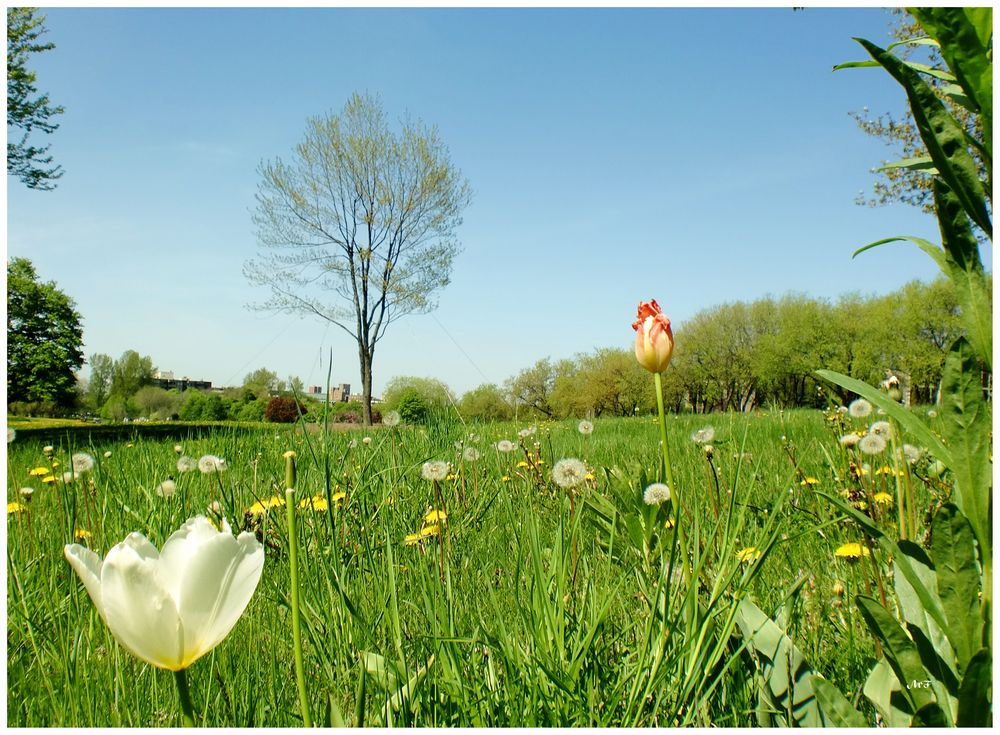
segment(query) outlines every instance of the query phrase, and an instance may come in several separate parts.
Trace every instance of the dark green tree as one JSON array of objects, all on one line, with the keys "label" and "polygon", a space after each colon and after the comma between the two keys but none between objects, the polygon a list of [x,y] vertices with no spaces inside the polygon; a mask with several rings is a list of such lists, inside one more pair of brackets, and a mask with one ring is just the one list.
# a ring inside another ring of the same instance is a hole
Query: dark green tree
[{"label": "dark green tree", "polygon": [[[47,31],[44,27],[45,16],[38,14],[36,8],[15,7],[7,9],[8,58],[8,95],[7,110],[8,132],[8,174],[18,177],[29,189],[50,190],[55,188],[54,181],[62,176],[61,166],[50,166],[53,158],[47,154],[49,146],[36,147],[28,142],[33,130],[49,134],[59,127],[51,119],[65,110],[60,106],[52,106],[47,94],[39,94],[35,84],[37,75],[26,67],[31,55],[54,49],[53,43],[40,43],[39,38]],[[18,141],[17,130],[21,133]]]},{"label": "dark green tree", "polygon": [[142,387],[152,383],[155,370],[151,356],[141,356],[135,350],[127,350],[114,364],[112,370],[110,394],[114,396],[129,398],[133,397]]},{"label": "dark green tree", "polygon": [[74,404],[76,380],[74,372],[83,365],[81,316],[76,310],[74,301],[58,288],[55,282],[40,282],[33,264],[27,258],[14,258],[7,263],[7,320],[8,330],[7,353],[7,394],[9,403],[21,401],[50,403],[57,407],[66,408]]},{"label": "dark green tree", "polygon": [[94,411],[99,411],[106,401],[110,394],[111,385],[114,362],[113,358],[106,354],[96,353],[88,357],[91,370],[91,375],[86,387],[86,402]]}]

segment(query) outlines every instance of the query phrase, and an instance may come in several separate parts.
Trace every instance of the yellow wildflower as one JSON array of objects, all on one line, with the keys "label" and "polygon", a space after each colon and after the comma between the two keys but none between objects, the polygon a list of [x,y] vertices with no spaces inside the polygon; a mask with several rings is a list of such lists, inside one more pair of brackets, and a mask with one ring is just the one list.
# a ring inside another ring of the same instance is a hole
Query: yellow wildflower
[{"label": "yellow wildflower", "polygon": [[501,479],[502,482],[508,482],[511,480],[510,476],[506,475],[503,475]]},{"label": "yellow wildflower", "polygon": [[11,515],[20,513],[25,512],[28,510],[27,506],[15,501],[16,502],[9,502],[7,505],[7,511],[8,515]]},{"label": "yellow wildflower", "polygon": [[529,464],[523,460],[518,462],[516,466],[519,468],[528,468]]},{"label": "yellow wildflower", "polygon": [[819,484],[821,482],[817,478],[809,476],[808,475],[805,479],[800,482],[800,486],[810,486]]},{"label": "yellow wildflower", "polygon": [[50,474],[42,478],[40,482],[47,484],[51,484],[57,482],[57,478],[53,475]]},{"label": "yellow wildflower", "polygon": [[440,526],[436,524],[430,525],[423,527],[419,533],[421,538],[426,538],[432,536],[440,536]]},{"label": "yellow wildflower", "polygon": [[408,534],[404,540],[404,545],[410,546],[418,544],[422,538],[421,533],[417,532],[417,533]]},{"label": "yellow wildflower", "polygon": [[317,512],[322,512],[328,510],[328,503],[325,497],[318,494],[306,499],[301,500],[298,507],[301,509],[305,509],[310,508]]},{"label": "yellow wildflower", "polygon": [[860,560],[864,556],[870,556],[868,548],[857,542],[851,542],[841,546],[835,551],[835,555],[848,561],[853,562]]},{"label": "yellow wildflower", "polygon": [[671,529],[675,527],[675,522],[672,518],[668,518],[663,526],[667,529]]},{"label": "yellow wildflower", "polygon": [[80,541],[86,541],[92,538],[92,533],[86,530],[82,529],[77,529],[74,534],[75,540]]},{"label": "yellow wildflower", "polygon": [[754,561],[761,556],[761,552],[755,547],[747,547],[735,553],[737,560],[744,563],[749,563]]},{"label": "yellow wildflower", "polygon": [[873,500],[877,503],[881,505],[887,506],[892,504],[893,500],[892,496],[888,493],[884,492],[880,492],[873,495]]},{"label": "yellow wildflower", "polygon": [[444,510],[431,509],[424,517],[424,522],[428,524],[434,524],[445,521],[447,518],[447,514]]},{"label": "yellow wildflower", "polygon": [[39,466],[34,468],[29,471],[29,476],[43,476],[49,474],[50,471],[48,467]]}]

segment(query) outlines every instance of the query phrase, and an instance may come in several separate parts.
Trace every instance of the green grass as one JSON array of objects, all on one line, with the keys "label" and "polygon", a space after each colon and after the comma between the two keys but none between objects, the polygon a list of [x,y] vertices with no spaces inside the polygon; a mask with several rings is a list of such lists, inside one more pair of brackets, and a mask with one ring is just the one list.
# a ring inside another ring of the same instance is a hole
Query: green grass
[{"label": "green grass", "polygon": [[[221,475],[178,474],[174,439],[140,437],[127,442],[68,434],[54,452],[61,472],[74,450],[93,454],[97,466],[78,483],[43,485],[28,470],[48,464],[39,442],[15,440],[8,448],[8,502],[19,500],[18,488],[33,486],[28,512],[8,516],[8,724],[15,726],[176,726],[180,722],[173,676],[134,660],[114,641],[61,553],[80,528],[93,534],[86,543],[102,555],[132,531],[142,531],[157,547],[187,519],[219,501],[233,526],[256,529],[268,547],[262,581],[244,617],[225,641],[188,671],[196,710],[207,726],[300,726],[289,619],[288,540],[281,511],[254,525],[243,514],[257,500],[283,491],[284,451],[294,449],[298,458],[298,498],[347,492],[325,512],[299,511],[299,536],[306,680],[314,722],[406,726],[739,726],[757,723],[754,666],[732,629],[731,612],[745,595],[769,615],[781,614],[785,629],[813,667],[850,695],[858,689],[875,659],[865,627],[832,590],[839,581],[850,595],[868,588],[873,566],[835,559],[836,547],[860,537],[814,490],[837,492],[849,486],[846,452],[835,439],[841,431],[816,410],[765,414],[667,417],[674,476],[690,515],[684,521],[699,580],[685,585],[664,515],[641,504],[641,490],[658,474],[658,427],[652,418],[596,419],[593,436],[584,438],[572,422],[541,424],[525,446],[544,462],[534,474],[522,449],[504,455],[493,446],[527,424],[411,427],[305,434],[287,426],[246,432],[224,427],[180,441],[185,456],[224,456],[230,469]],[[441,483],[448,514],[444,548],[434,537],[417,547],[403,544],[437,500],[420,467],[430,458],[452,461],[457,479]],[[586,460],[594,476],[572,501],[549,480],[552,464],[571,455]],[[709,423],[715,428],[711,466],[691,435]],[[741,563],[735,554],[748,546],[765,552],[757,563]],[[154,488],[170,476],[177,481],[176,495],[162,499]],[[477,462],[463,462],[456,441],[480,450]],[[919,483],[922,506],[934,501],[933,480]]]}]

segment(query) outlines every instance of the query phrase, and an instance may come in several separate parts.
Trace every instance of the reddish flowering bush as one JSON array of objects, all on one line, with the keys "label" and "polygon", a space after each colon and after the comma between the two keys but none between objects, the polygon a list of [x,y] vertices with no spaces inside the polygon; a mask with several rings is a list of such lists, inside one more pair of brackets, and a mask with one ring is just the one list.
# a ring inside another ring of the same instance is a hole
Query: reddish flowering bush
[{"label": "reddish flowering bush", "polygon": [[278,396],[270,399],[265,409],[264,417],[267,421],[277,423],[292,423],[298,420],[300,413],[305,414],[308,408],[292,397]]}]

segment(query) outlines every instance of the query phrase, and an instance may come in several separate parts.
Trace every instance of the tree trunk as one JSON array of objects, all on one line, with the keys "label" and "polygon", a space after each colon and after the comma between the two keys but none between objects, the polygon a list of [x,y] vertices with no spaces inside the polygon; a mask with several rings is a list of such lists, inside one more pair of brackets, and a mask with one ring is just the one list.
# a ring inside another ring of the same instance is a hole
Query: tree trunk
[{"label": "tree trunk", "polygon": [[367,349],[364,345],[359,342],[359,356],[362,387],[363,424],[368,427],[372,426],[372,366],[373,350]]}]

